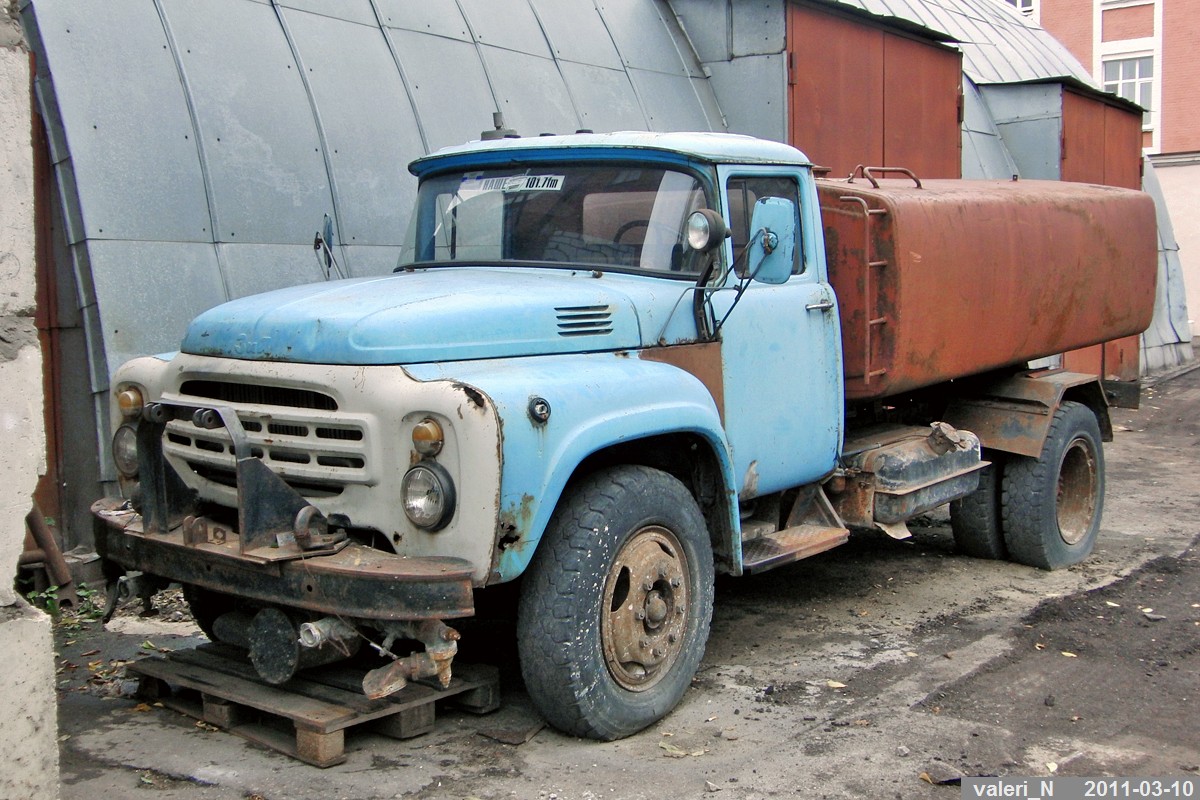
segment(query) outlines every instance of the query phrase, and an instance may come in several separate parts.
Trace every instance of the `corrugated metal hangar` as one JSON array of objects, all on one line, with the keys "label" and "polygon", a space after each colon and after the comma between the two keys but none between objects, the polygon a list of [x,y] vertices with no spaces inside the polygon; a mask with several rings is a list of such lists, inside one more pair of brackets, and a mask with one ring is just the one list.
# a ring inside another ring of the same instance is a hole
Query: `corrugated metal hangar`
[{"label": "corrugated metal hangar", "polygon": [[[41,131],[38,137],[42,341],[48,360],[49,475],[38,495],[42,510],[58,519],[66,548],[90,545],[90,503],[114,477],[108,462],[107,388],[112,370],[131,355],[174,350],[190,317],[227,299],[298,283],[390,272],[397,260],[415,188],[407,162],[438,148],[478,138],[497,112],[522,135],[579,130],[703,130],[742,132],[791,143],[839,174],[865,162],[907,166],[924,176],[1056,178],[1135,186],[1141,181],[1140,108],[1102,92],[1066,50],[1000,0],[600,0],[168,0],[114,0],[101,4],[24,0],[20,12],[34,53]],[[1162,230],[1161,309],[1141,360],[1166,367],[1191,355],[1177,262],[1172,266],[1169,222]],[[1106,374],[1136,378],[1138,347],[1114,343],[1092,353],[1067,356]],[[313,235],[328,226],[338,259],[331,272],[313,255]]]}]

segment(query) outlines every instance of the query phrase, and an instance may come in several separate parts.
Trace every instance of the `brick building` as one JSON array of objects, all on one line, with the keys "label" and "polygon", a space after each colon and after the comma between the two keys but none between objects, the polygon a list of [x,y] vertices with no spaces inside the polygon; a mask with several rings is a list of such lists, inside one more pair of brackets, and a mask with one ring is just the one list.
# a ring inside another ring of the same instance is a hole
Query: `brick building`
[{"label": "brick building", "polygon": [[1173,220],[1183,268],[1193,334],[1200,333],[1200,228],[1182,223],[1200,213],[1200,116],[1194,112],[1194,99],[1200,91],[1200,61],[1194,57],[1200,45],[1200,17],[1195,0],[1007,0],[1060,40],[1091,72],[1096,81],[1106,89],[1144,106],[1142,144],[1154,165]]}]

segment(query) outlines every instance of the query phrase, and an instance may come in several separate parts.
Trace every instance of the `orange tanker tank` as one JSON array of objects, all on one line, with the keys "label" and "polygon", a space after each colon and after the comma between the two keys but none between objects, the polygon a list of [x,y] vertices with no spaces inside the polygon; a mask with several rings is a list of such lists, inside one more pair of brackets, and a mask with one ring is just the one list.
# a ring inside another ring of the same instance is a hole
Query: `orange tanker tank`
[{"label": "orange tanker tank", "polygon": [[880,398],[1142,332],[1149,325],[1154,308],[1157,259],[1155,208],[1149,195],[1125,189],[1054,181],[875,180],[868,170],[865,180],[818,181],[830,278],[839,299],[847,401]]}]

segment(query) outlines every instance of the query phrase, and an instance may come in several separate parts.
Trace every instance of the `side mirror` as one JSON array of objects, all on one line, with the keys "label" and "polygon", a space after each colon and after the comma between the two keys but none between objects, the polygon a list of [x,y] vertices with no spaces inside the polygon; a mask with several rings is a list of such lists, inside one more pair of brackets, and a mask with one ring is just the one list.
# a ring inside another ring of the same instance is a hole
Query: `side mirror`
[{"label": "side mirror", "polygon": [[786,198],[766,197],[758,200],[754,207],[751,219],[751,239],[744,269],[746,273],[738,275],[766,284],[776,285],[785,283],[791,277],[794,262],[796,211],[794,203]]}]

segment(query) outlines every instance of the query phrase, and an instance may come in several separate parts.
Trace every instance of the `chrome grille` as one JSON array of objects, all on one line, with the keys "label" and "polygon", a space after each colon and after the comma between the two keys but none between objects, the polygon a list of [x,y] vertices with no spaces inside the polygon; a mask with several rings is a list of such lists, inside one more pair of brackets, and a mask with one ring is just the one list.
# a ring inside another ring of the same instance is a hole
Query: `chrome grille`
[{"label": "chrome grille", "polygon": [[[198,405],[213,401],[233,408],[246,434],[252,456],[260,459],[302,496],[315,498],[339,495],[346,484],[368,484],[368,449],[364,425],[336,414],[337,404],[332,397],[305,389],[247,384],[213,380],[189,380],[182,384],[181,393]],[[164,452],[177,462],[182,461],[197,478],[226,488],[236,486],[236,460],[232,438],[224,428],[208,429],[197,427],[191,420],[179,419],[167,422],[163,444]]]}]

